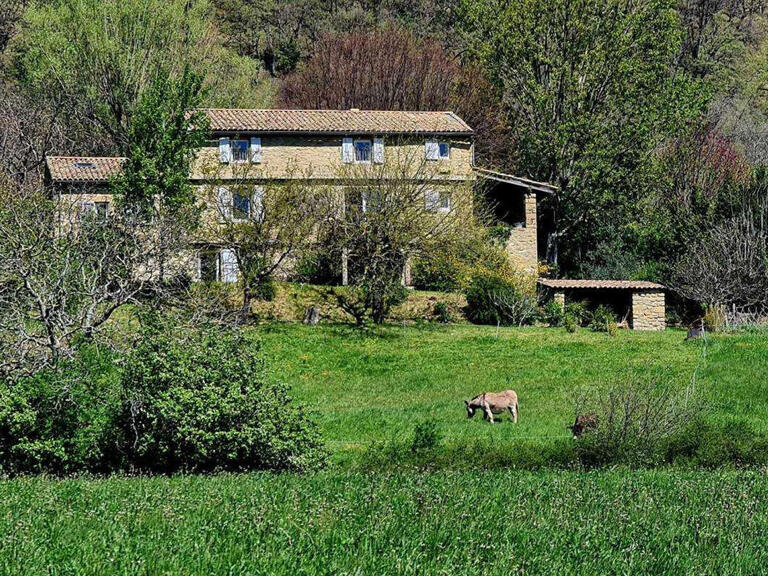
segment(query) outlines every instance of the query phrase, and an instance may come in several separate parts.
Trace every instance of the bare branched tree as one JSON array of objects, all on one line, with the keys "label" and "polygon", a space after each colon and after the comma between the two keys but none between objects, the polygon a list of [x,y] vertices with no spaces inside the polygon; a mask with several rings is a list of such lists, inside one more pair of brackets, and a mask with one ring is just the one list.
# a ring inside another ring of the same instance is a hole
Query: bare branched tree
[{"label": "bare branched tree", "polygon": [[[339,178],[343,184],[339,192],[343,199],[343,216],[332,221],[332,227],[323,231],[323,240],[329,250],[341,255],[346,265],[348,283],[360,292],[364,307],[376,323],[383,322],[390,305],[395,303],[406,281],[408,262],[437,244],[452,242],[472,217],[472,192],[467,183],[442,178],[434,164],[419,159],[413,149],[406,146],[392,146],[384,164],[348,164],[340,171]],[[347,302],[347,308],[361,308]]]},{"label": "bare branched tree", "polygon": [[287,168],[288,177],[276,181],[269,178],[258,165],[246,163],[233,167],[229,177],[223,180],[217,172],[221,169],[220,164],[205,168],[207,182],[218,182],[204,186],[205,209],[199,242],[231,250],[235,259],[242,295],[242,310],[247,315],[254,299],[259,297],[262,288],[276,278],[287,275],[295,265],[297,259],[316,242],[318,227],[337,209],[328,193],[328,187],[321,183],[311,181],[311,173],[303,174],[293,167]]},{"label": "bare branched tree", "polygon": [[768,310],[768,231],[765,210],[760,217],[747,208],[742,214],[727,220],[707,231],[701,237],[675,265],[673,286],[684,297],[732,312],[763,312]]},{"label": "bare branched tree", "polygon": [[41,181],[46,155],[54,150],[60,152],[69,148],[69,140],[61,121],[61,114],[66,104],[65,98],[54,95],[38,95],[34,98],[28,97],[23,91],[7,82],[0,81],[0,91],[3,95],[0,99],[0,171],[15,182],[22,184]]},{"label": "bare branched tree", "polygon": [[92,337],[122,305],[133,301],[152,284],[153,277],[151,262],[153,255],[145,240],[147,235],[141,224],[115,214],[106,215],[82,208],[83,204],[77,194],[52,199],[48,190],[37,185],[25,187],[5,181],[0,187],[0,248],[3,256],[0,266],[0,339],[6,352],[2,365],[3,371],[31,372],[54,364],[71,353],[77,340]]}]

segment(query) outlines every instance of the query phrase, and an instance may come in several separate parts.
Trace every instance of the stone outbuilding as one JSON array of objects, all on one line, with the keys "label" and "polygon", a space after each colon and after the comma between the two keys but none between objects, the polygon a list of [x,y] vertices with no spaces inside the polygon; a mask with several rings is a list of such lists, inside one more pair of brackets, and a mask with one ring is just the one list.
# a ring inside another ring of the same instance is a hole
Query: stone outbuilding
[{"label": "stone outbuilding", "polygon": [[665,287],[661,284],[645,281],[543,279],[538,280],[539,286],[551,292],[554,300],[564,308],[567,300],[588,301],[593,304],[604,304],[611,308],[621,317],[626,318],[630,327],[635,330],[664,330],[666,326],[665,315]]}]

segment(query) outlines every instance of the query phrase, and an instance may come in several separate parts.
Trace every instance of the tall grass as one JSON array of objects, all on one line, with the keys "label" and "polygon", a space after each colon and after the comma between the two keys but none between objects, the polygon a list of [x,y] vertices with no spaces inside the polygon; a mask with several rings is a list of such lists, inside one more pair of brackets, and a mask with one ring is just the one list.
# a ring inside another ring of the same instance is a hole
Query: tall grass
[{"label": "tall grass", "polygon": [[50,481],[43,479],[21,479],[0,483],[0,574],[183,574],[187,575],[262,574],[580,574],[763,574],[768,561],[768,478],[762,473],[653,471],[647,472],[605,471],[597,473],[553,472],[543,473],[477,472],[361,474],[335,471],[306,476],[257,474],[229,476]]}]

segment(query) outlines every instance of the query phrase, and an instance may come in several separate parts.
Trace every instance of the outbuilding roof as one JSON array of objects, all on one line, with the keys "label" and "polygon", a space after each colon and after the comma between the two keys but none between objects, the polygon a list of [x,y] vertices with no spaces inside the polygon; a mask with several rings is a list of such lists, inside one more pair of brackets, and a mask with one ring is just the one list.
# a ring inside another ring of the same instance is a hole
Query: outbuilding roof
[{"label": "outbuilding roof", "polygon": [[539,284],[552,289],[618,289],[641,290],[665,290],[663,285],[647,281],[607,280],[582,280],[560,279],[551,279],[541,278],[537,280]]},{"label": "outbuilding roof", "polygon": [[397,111],[375,110],[294,110],[272,109],[203,109],[210,121],[210,129],[214,132],[302,133],[327,134],[432,134],[470,135],[474,132],[463,120],[451,111]]},{"label": "outbuilding roof", "polygon": [[119,173],[126,159],[122,157],[89,157],[67,156],[47,156],[46,161],[47,169],[51,179],[55,182],[90,183],[106,182]]}]

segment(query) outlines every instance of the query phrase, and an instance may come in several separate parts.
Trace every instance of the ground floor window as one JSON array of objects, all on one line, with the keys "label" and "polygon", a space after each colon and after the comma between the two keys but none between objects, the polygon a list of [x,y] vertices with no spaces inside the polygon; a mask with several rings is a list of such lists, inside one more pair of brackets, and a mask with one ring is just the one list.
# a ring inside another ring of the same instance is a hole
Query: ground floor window
[{"label": "ground floor window", "polygon": [[201,282],[219,282],[232,283],[237,281],[238,275],[238,267],[236,255],[234,249],[228,248],[210,248],[199,251],[199,277]]},{"label": "ground floor window", "polygon": [[211,250],[205,250],[200,252],[199,256],[200,276],[200,280],[203,282],[214,282],[219,280],[219,256],[217,251]]}]

